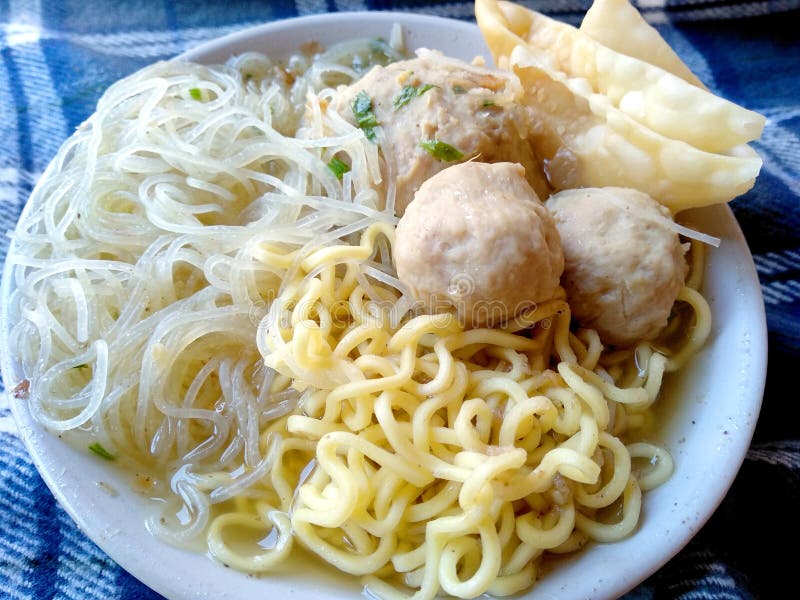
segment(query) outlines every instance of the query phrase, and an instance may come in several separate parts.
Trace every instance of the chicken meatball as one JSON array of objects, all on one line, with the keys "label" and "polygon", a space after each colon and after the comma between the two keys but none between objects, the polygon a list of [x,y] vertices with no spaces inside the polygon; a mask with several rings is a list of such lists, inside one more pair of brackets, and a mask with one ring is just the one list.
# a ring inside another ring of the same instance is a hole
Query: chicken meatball
[{"label": "chicken meatball", "polygon": [[608,187],[565,190],[550,197],[546,204],[556,222],[565,256],[565,268],[562,281],[574,318],[583,326],[597,330],[602,340],[611,345],[624,346],[655,337],[666,325],[673,305],[684,283],[687,267],[684,255],[686,250],[674,228],[670,211],[646,194],[634,189]]},{"label": "chicken meatball", "polygon": [[468,327],[496,325],[512,317],[521,311],[556,295],[564,263],[558,232],[548,211],[526,179],[524,169],[520,164],[467,162],[446,168],[423,183],[397,226],[394,258],[399,279],[409,286],[416,298],[436,312],[456,310],[461,323]]},{"label": "chicken meatball", "polygon": [[333,103],[338,113],[355,124],[360,124],[371,136],[377,123],[382,133],[378,138],[385,161],[382,192],[386,194],[390,180],[395,182],[395,214],[402,216],[422,182],[452,164],[476,158],[483,162],[513,161],[523,165],[530,183],[542,198],[550,192],[543,169],[527,139],[530,131],[537,127],[531,108],[525,107],[519,102],[524,92],[515,74],[466,63],[433,51],[419,50],[417,58],[375,67],[356,83],[339,89]]}]

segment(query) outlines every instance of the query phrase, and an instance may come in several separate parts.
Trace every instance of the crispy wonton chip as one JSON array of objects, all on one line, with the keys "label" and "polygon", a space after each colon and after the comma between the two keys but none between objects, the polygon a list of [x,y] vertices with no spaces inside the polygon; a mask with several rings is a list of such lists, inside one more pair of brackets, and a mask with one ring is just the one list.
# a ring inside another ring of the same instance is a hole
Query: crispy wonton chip
[{"label": "crispy wonton chip", "polygon": [[662,68],[608,48],[574,27],[513,4],[499,1],[498,5],[509,23],[524,21],[528,29],[521,37],[531,46],[538,48],[552,58],[556,69],[573,78],[584,78],[591,85],[593,92],[605,95],[614,106],[649,128],[670,138],[684,141],[702,150],[713,152],[725,152],[735,146],[757,139],[762,133],[765,120],[763,116],[689,83]]},{"label": "crispy wonton chip", "polygon": [[609,97],[596,92],[585,77],[572,77],[560,70],[551,48],[544,50],[525,42],[534,20],[528,10],[510,3],[491,0],[476,0],[476,16],[483,35],[499,66],[513,70],[520,78],[526,90],[525,101],[536,109],[542,121],[541,127],[532,141],[540,155],[544,157],[548,176],[556,189],[593,186],[619,186],[640,189],[670,208],[674,213],[688,208],[726,202],[750,189],[761,167],[761,161],[748,146],[740,146],[726,154],[707,152],[682,141],[664,135],[639,122],[615,106]]},{"label": "crispy wonton chip", "polygon": [[627,0],[594,0],[581,23],[580,30],[608,48],[657,66],[698,87],[705,88],[704,84],[698,79],[655,29],[646,22],[639,11]]},{"label": "crispy wonton chip", "polygon": [[[645,127],[614,107],[605,97],[582,89],[582,81],[566,78],[560,73],[549,69],[533,49],[518,45],[506,61],[529,92],[525,99],[536,107],[548,127],[545,131],[557,133],[561,143],[559,148],[548,156],[544,151],[547,175],[556,189],[613,186],[636,188],[649,194],[675,213],[688,208],[726,202],[751,188],[761,166],[761,159],[711,153],[700,150],[682,141],[670,139]],[[551,138],[544,145],[552,149],[555,145]]]}]

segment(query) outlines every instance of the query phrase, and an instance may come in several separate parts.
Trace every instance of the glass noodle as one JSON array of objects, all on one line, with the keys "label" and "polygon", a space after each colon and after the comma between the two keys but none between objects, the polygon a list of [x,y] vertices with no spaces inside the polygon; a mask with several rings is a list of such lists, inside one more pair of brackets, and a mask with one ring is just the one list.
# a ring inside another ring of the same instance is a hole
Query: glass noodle
[{"label": "glass noodle", "polygon": [[[174,61],[155,64],[112,86],[99,101],[96,112],[65,143],[35,191],[13,238],[12,346],[18,351],[26,377],[32,382],[30,400],[37,418],[53,431],[89,434],[123,462],[159,466],[202,459],[208,467],[233,471],[236,460],[250,467],[265,464],[256,440],[263,424],[296,407],[297,393],[269,393],[274,372],[263,367],[254,335],[256,325],[302,257],[322,245],[345,241],[375,221],[395,222],[393,211],[383,209],[375,189],[380,178],[378,148],[339,115],[318,110],[335,85],[352,81],[372,64],[402,58],[403,48],[377,40],[354,40],[334,46],[316,57],[298,52],[282,64],[256,52],[233,57],[226,65],[211,67]],[[341,182],[327,166],[334,154],[353,166]],[[220,398],[208,406],[210,387]],[[311,119],[302,120],[308,97]]]}]

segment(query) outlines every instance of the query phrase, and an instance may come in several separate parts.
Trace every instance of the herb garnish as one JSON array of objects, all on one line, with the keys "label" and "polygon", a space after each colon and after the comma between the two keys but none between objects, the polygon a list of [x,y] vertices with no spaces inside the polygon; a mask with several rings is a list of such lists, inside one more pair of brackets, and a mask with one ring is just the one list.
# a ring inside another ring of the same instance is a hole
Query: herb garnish
[{"label": "herb garnish", "polygon": [[351,170],[347,164],[335,157],[327,164],[328,167],[334,174],[339,180],[342,180],[343,174]]},{"label": "herb garnish", "polygon": [[365,91],[361,91],[356,96],[352,103],[352,110],[357,122],[358,127],[363,130],[368,140],[375,140],[375,133],[374,128],[378,126],[379,124],[373,110],[372,99]]},{"label": "herb garnish", "polygon": [[410,100],[416,97],[419,97],[431,89],[438,86],[431,84],[424,84],[417,86],[407,85],[403,87],[399,95],[395,99],[393,105],[396,111],[397,110],[409,103]]},{"label": "herb garnish", "polygon": [[195,100],[199,101],[202,100],[202,91],[198,88],[194,87],[189,89],[189,93],[191,97]]},{"label": "herb garnish", "polygon": [[463,158],[463,153],[452,146],[444,142],[436,140],[422,140],[419,145],[427,151],[430,155],[439,160],[447,162],[452,162]]},{"label": "herb garnish", "polygon": [[96,442],[88,446],[89,450],[90,450],[99,456],[107,460],[115,460],[116,457],[106,450],[100,443]]},{"label": "herb garnish", "polygon": [[[369,45],[370,52],[374,55],[382,55],[385,61],[389,61],[396,60],[396,53],[387,42],[384,38],[378,37],[370,40]],[[373,58],[378,58],[377,56],[373,56]]]}]

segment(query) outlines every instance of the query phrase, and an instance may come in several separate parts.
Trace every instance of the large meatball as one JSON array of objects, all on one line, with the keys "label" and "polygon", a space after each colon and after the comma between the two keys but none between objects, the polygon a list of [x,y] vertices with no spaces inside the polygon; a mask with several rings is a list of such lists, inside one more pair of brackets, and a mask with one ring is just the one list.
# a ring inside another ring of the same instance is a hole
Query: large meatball
[{"label": "large meatball", "polygon": [[396,184],[395,213],[401,217],[422,182],[453,163],[476,159],[485,162],[512,161],[524,165],[530,185],[544,198],[550,191],[543,169],[528,141],[529,130],[536,127],[531,110],[520,103],[523,91],[518,78],[510,73],[467,63],[432,51],[420,50],[416,58],[391,64],[385,67],[376,66],[355,84],[338,89],[334,104],[337,112],[355,124],[360,120],[372,124],[371,116],[380,126],[383,138],[381,149],[387,164],[383,174],[383,192],[387,191],[386,182],[391,178]]},{"label": "large meatball", "polygon": [[400,280],[409,286],[416,297],[431,308],[440,311],[456,309],[462,323],[469,327],[497,324],[538,303],[555,297],[564,264],[558,233],[551,216],[525,178],[524,168],[520,164],[467,162],[446,168],[423,183],[397,226],[394,260]]},{"label": "large meatball", "polygon": [[554,218],[560,235],[565,257],[565,268],[562,282],[574,317],[582,326],[595,329],[606,343],[622,346],[656,337],[666,324],[673,305],[684,283],[687,267],[684,257],[686,249],[672,225],[671,213],[645,193],[627,188],[606,187],[566,190],[553,195],[546,204]]}]

